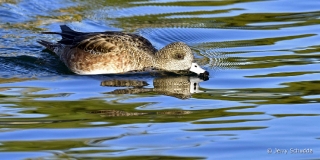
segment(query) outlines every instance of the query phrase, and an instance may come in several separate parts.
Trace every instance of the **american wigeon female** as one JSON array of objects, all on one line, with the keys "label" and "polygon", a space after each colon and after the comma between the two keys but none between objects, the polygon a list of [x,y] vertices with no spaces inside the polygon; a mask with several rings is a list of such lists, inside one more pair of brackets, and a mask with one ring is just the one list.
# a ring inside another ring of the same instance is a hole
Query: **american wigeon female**
[{"label": "american wigeon female", "polygon": [[173,72],[188,70],[204,77],[208,77],[209,73],[203,69],[197,64],[193,62],[193,55],[191,50],[185,43],[177,42],[172,43],[159,50],[155,49],[149,41],[143,37],[138,35],[112,31],[100,32],[89,32],[87,33],[74,31],[65,25],[60,25],[62,33],[56,32],[41,32],[45,34],[58,34],[62,36],[62,39],[56,43],[53,43],[42,40],[37,41],[42,45],[56,54],[65,65],[74,73],[83,75],[92,74],[109,74],[124,73],[132,71],[141,71],[152,68],[158,70]]}]

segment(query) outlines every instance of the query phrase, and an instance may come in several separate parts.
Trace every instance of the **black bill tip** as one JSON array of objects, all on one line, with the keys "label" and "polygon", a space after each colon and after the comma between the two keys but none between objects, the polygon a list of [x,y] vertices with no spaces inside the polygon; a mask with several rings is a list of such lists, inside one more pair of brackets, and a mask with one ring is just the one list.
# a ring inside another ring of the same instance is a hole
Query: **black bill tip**
[{"label": "black bill tip", "polygon": [[209,80],[209,72],[205,71],[204,73],[200,73],[199,76],[200,78],[206,81],[207,80]]}]

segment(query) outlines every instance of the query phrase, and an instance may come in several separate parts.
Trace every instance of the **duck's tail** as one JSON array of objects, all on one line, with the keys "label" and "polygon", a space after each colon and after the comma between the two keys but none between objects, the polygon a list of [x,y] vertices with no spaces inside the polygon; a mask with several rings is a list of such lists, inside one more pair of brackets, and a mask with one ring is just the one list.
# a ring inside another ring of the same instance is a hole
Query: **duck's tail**
[{"label": "duck's tail", "polygon": [[54,52],[54,49],[59,46],[58,45],[58,44],[50,42],[43,40],[38,40],[37,42],[45,47],[51,51]]},{"label": "duck's tail", "polygon": [[64,53],[65,50],[66,52],[66,46],[62,44],[58,43],[54,43],[43,40],[38,40],[37,42],[45,47],[56,55],[59,56]]},{"label": "duck's tail", "polygon": [[75,37],[83,34],[82,32],[78,32],[73,30],[67,26],[65,25],[60,25],[61,31],[63,32],[40,32],[43,34],[57,34],[63,37],[62,38],[60,41],[57,41],[62,44],[72,44]]}]

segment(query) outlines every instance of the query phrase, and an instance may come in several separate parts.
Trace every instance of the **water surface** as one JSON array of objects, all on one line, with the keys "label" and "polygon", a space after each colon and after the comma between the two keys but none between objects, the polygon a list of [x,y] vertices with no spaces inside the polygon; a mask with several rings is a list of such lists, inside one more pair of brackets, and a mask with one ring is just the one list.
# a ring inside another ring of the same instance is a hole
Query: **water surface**
[{"label": "water surface", "polygon": [[[319,133],[320,109],[320,64],[320,4],[317,0],[295,1],[284,0],[206,1],[184,0],[140,0],[118,1],[52,0],[43,1],[31,0],[0,0],[0,156],[4,159],[152,159],[156,158],[169,159],[320,159]],[[58,35],[41,35],[40,31],[59,31],[60,24],[66,24],[75,30],[84,32],[112,30],[139,34],[150,40],[155,47],[159,49],[171,42],[182,41],[186,43],[192,48],[197,62],[210,72],[210,78],[207,82],[199,80],[195,77],[146,73],[123,75],[108,75],[82,76],[73,74],[53,55],[45,51],[36,41],[40,39],[51,41],[60,40]]]}]

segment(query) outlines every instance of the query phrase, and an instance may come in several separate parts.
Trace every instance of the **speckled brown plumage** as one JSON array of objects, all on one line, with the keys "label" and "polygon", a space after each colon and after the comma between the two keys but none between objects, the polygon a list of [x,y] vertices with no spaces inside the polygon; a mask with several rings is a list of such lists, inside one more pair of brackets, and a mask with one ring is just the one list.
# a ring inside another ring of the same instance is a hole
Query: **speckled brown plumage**
[{"label": "speckled brown plumage", "polygon": [[[62,33],[54,32],[42,32],[45,34],[58,34],[62,36],[62,39],[56,43],[52,43],[43,40],[37,41],[59,56],[60,60],[73,72],[79,74],[99,74],[122,73],[133,71],[140,71],[152,68],[169,71],[176,71],[187,70],[192,67],[193,55],[191,49],[185,44],[181,42],[175,42],[170,44],[159,50],[155,49],[149,41],[142,36],[120,32],[92,32],[86,33],[74,31],[65,25],[61,26]],[[198,74],[205,71],[202,68]]]}]

